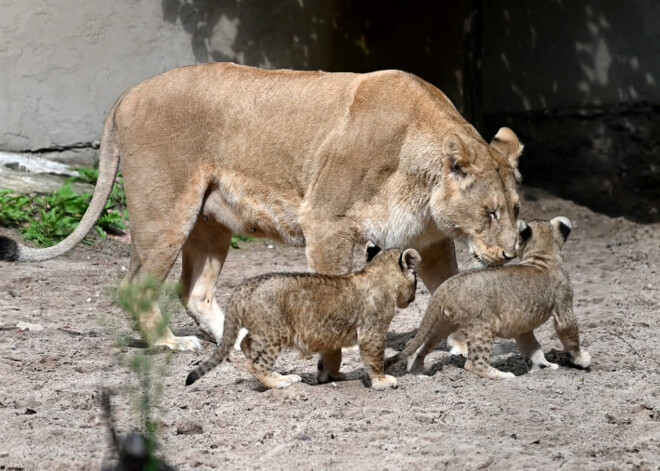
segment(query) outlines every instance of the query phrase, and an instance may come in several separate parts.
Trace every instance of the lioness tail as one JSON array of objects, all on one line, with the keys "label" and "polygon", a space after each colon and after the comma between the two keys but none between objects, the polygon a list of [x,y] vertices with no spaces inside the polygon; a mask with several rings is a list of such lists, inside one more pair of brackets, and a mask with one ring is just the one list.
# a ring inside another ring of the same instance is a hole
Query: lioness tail
[{"label": "lioness tail", "polygon": [[101,214],[110,196],[118,172],[120,157],[120,151],[114,112],[121,99],[120,97],[106,119],[101,144],[99,158],[99,174],[92,199],[81,221],[72,233],[61,242],[51,247],[43,248],[33,248],[19,244],[8,237],[0,236],[0,261],[25,262],[35,262],[48,260],[63,254],[70,250],[82,240],[94,226]]}]

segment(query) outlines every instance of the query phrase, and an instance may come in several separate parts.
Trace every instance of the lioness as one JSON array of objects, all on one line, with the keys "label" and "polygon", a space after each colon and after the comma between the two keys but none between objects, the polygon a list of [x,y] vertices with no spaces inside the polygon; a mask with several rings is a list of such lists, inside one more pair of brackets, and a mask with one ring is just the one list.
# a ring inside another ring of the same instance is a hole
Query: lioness
[{"label": "lioness", "polygon": [[282,348],[295,347],[305,353],[321,353],[318,376],[319,382],[342,379],[339,369],[341,362],[341,348],[357,344],[374,389],[383,389],[396,386],[396,378],[384,374],[383,365],[386,333],[397,308],[406,308],[415,299],[416,283],[415,266],[419,264],[420,256],[415,250],[388,249],[377,254],[378,250],[370,249],[369,258],[376,256],[363,270],[348,275],[334,276],[304,273],[273,273],[252,278],[237,288],[230,300],[226,316],[223,337],[212,357],[200,365],[187,376],[186,385],[191,385],[225,359],[235,342],[240,328],[245,327],[249,332],[239,345],[248,359],[247,369],[267,388],[283,388],[302,380],[298,375],[282,375],[271,371]]},{"label": "lioness", "polygon": [[514,373],[501,371],[490,366],[489,361],[494,337],[515,338],[520,351],[532,367],[532,371],[541,367],[557,369],[558,365],[547,361],[533,332],[552,315],[558,336],[574,364],[587,368],[591,361],[589,353],[580,349],[578,324],[573,312],[573,292],[569,277],[564,267],[560,250],[571,231],[571,221],[565,217],[558,217],[550,221],[531,221],[528,225],[520,220],[520,238],[517,249],[521,262],[517,265],[463,272],[449,279],[438,288],[433,295],[416,336],[408,343],[404,350],[386,361],[387,368],[406,358],[408,371],[415,374],[422,374],[424,358],[441,340],[454,331],[461,331],[468,340],[468,354],[465,369],[487,378],[499,379],[514,378]]},{"label": "lioness", "polygon": [[[32,249],[0,236],[0,261],[41,261],[63,254],[79,243],[93,226],[109,197],[121,161],[131,222],[132,254],[127,283],[144,273],[165,280],[180,251],[183,259],[182,302],[199,327],[220,342],[225,318],[215,298],[215,282],[223,266],[233,233],[267,238],[305,248],[310,270],[324,274],[346,274],[351,270],[353,246],[370,240],[383,247],[413,247],[424,257],[418,273],[430,291],[457,271],[453,239],[465,237],[478,260],[487,265],[498,265],[513,257],[516,237],[518,160],[523,148],[513,131],[503,127],[489,144],[466,122],[442,92],[416,76],[395,70],[362,74],[264,70],[232,64],[212,63],[171,70],[132,87],[119,98],[106,119],[99,156],[99,178],[92,202],[76,230],[61,243],[46,249]],[[149,343],[177,349],[200,348],[196,337],[175,337],[168,328],[156,339],[153,326],[161,324],[160,310],[156,307],[140,321],[139,329]]]}]

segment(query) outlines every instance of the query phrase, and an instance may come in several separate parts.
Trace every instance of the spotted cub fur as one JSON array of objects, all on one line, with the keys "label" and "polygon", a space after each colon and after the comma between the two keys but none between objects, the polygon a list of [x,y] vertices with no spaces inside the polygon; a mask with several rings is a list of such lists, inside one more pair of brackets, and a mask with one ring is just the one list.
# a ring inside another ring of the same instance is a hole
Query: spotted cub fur
[{"label": "spotted cub fur", "polygon": [[589,353],[580,349],[578,326],[573,311],[573,290],[561,256],[560,250],[571,231],[571,221],[565,217],[558,217],[550,221],[518,221],[519,237],[516,250],[521,262],[517,265],[468,271],[456,275],[443,283],[434,293],[417,334],[407,345],[404,350],[386,360],[386,368],[406,358],[408,371],[414,374],[422,374],[424,357],[443,339],[454,332],[464,335],[467,341],[468,351],[465,369],[483,377],[496,379],[513,378],[513,373],[498,370],[489,364],[494,337],[514,338],[522,354],[533,370],[543,367],[557,369],[558,365],[547,361],[533,331],[552,316],[558,336],[574,364],[587,368],[591,361]]},{"label": "spotted cub fur", "polygon": [[414,249],[405,250],[391,249],[381,251],[375,246],[367,249],[369,262],[363,270],[344,276],[328,276],[306,273],[275,273],[252,278],[237,288],[229,303],[222,340],[212,357],[200,365],[187,376],[186,385],[192,384],[226,358],[237,337],[240,328],[244,327],[249,331],[239,346],[248,359],[247,370],[267,388],[283,388],[301,380],[299,375],[281,375],[272,371],[275,362],[282,349],[289,347],[297,348],[305,354],[320,353],[318,380],[324,382],[343,379],[343,375],[339,373],[343,348],[357,344],[374,389],[383,389],[396,386],[396,378],[384,374],[384,353],[386,332],[397,308],[405,308],[415,299],[416,281],[415,267],[422,259]]}]

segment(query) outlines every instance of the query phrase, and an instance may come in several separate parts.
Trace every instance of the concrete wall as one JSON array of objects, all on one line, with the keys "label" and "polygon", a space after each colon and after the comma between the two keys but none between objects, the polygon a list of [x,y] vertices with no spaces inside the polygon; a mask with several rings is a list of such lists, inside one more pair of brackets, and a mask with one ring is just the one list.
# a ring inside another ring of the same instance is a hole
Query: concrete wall
[{"label": "concrete wall", "polygon": [[121,0],[109,2],[82,2],[75,0],[48,2],[41,0],[26,0],[19,2],[0,0],[0,121],[0,150],[32,150],[92,142],[98,139],[105,114],[122,91],[140,80],[173,67],[196,62],[188,35],[179,27],[164,20],[160,3],[149,1]]},{"label": "concrete wall", "polygon": [[[362,71],[397,68],[413,72],[439,86],[460,109],[463,62],[463,27],[470,1],[389,0],[377,3],[363,0],[117,0],[109,2],[22,0],[0,0],[0,150],[20,151],[80,147],[76,152],[53,152],[47,155],[62,160],[73,158],[89,162],[106,113],[123,90],[148,77],[174,67],[208,61],[231,61],[260,67]],[[655,0],[484,0],[483,69],[486,139],[505,123],[515,129],[527,146],[521,165],[526,181],[606,210],[616,208],[615,213],[659,214],[660,208],[660,128],[655,115],[660,96],[660,3]]]}]

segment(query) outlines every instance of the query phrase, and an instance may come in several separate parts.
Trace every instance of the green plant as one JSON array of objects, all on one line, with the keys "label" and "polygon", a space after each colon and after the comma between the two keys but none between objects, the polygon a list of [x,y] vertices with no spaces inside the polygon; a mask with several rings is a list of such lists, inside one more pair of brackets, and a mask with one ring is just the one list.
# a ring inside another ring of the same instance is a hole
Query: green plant
[{"label": "green plant", "polygon": [[[39,246],[47,246],[55,244],[69,235],[79,223],[88,206],[91,199],[91,194],[80,194],[74,191],[71,184],[77,181],[95,184],[98,176],[98,171],[94,169],[78,169],[79,175],[70,179],[56,192],[50,195],[33,198],[15,194],[8,190],[0,190],[0,224],[9,227],[17,227],[26,239],[32,241]],[[95,227],[98,234],[103,238],[107,237],[107,232],[118,232],[126,229],[127,212],[125,211],[126,199],[121,178],[113,189],[108,202]],[[85,243],[90,243],[89,239],[85,239]]]},{"label": "green plant", "polygon": [[29,197],[15,194],[8,190],[0,190],[0,225],[9,227],[13,227],[29,221],[29,214],[26,208],[29,206],[31,201]]},{"label": "green plant", "polygon": [[[129,393],[134,399],[134,405],[140,417],[141,427],[147,440],[148,463],[146,469],[157,469],[158,461],[155,454],[158,447],[158,416],[164,412],[159,405],[164,389],[164,382],[171,359],[171,351],[165,350],[163,355],[153,355],[152,349],[126,349],[129,339],[125,336],[117,339],[120,361],[132,371],[138,383],[129,388]],[[162,283],[155,278],[147,276],[135,282],[122,284],[114,293],[114,302],[128,313],[136,327],[140,324],[142,317],[149,314],[160,298],[163,308],[161,321],[151,326],[151,330],[144,333],[149,341],[161,336],[169,323],[169,313],[178,300],[175,287],[169,283]]]},{"label": "green plant", "polygon": [[231,247],[235,249],[240,249],[239,241],[240,242],[251,242],[257,239],[248,236],[238,235],[234,235],[232,236],[231,243]]}]

